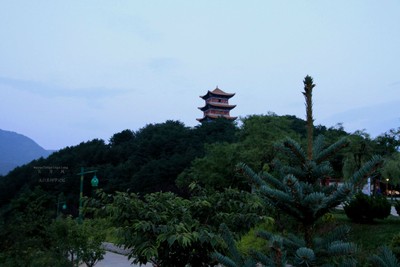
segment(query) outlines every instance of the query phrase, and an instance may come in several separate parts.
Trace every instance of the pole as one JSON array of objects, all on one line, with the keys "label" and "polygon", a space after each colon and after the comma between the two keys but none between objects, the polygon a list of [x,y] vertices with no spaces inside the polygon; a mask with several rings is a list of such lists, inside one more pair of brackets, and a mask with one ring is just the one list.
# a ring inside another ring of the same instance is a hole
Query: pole
[{"label": "pole", "polygon": [[79,213],[78,222],[81,223],[83,222],[83,210],[82,205],[83,207],[82,201],[83,203],[83,188],[84,174],[92,173],[96,173],[97,171],[98,170],[84,171],[84,167],[81,167],[81,172],[76,175],[81,175],[80,182],[80,186],[79,203]]},{"label": "pole", "polygon": [[56,219],[58,218],[59,214],[59,195],[57,198],[57,206]]},{"label": "pole", "polygon": [[84,173],[84,169],[85,168],[81,167],[81,172],[80,187],[79,204],[79,223],[82,223],[83,219],[82,212],[82,208],[83,192],[83,187]]}]

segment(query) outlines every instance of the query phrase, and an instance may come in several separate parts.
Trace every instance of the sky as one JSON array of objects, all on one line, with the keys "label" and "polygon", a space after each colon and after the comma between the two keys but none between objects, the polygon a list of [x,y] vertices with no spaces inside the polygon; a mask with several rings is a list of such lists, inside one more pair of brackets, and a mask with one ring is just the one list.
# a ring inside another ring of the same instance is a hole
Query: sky
[{"label": "sky", "polygon": [[59,149],[97,138],[107,141],[115,133],[128,129],[136,131],[151,123],[161,123],[167,120],[178,120],[191,127],[198,125],[196,118],[202,118],[202,113],[198,108],[205,104],[199,96],[218,87],[228,93],[237,93],[229,102],[238,106],[230,114],[240,117],[271,112],[281,115],[289,114],[305,119],[303,80],[306,75],[312,76],[316,85],[313,96],[315,123],[331,127],[341,123],[346,131],[364,130],[373,137],[400,126],[400,1],[341,0],[243,1],[227,0],[179,1],[175,0],[123,1],[87,0],[83,1],[25,0],[13,0],[0,2],[0,129],[21,133],[31,138],[46,149]]}]

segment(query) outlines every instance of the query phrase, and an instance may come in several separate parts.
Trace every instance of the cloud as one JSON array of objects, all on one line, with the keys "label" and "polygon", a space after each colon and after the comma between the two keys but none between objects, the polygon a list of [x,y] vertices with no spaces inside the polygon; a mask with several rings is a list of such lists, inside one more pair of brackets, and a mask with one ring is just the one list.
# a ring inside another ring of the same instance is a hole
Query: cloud
[{"label": "cloud", "polygon": [[36,95],[47,98],[61,98],[65,97],[70,98],[84,99],[95,100],[103,99],[113,97],[124,94],[131,90],[126,89],[122,89],[99,87],[90,87],[74,89],[69,88],[65,87],[61,87],[56,85],[51,85],[35,81],[16,79],[4,77],[0,77],[0,86],[8,88],[9,91],[11,89],[29,92]]},{"label": "cloud", "polygon": [[393,128],[396,128],[400,126],[400,115],[397,108],[400,106],[400,100],[395,100],[393,101],[389,101],[379,104],[375,104],[357,108],[355,108],[339,112],[325,118],[321,119],[321,123],[325,125],[333,125],[337,123],[343,123],[346,131],[355,132],[353,131],[366,129],[367,132],[373,136],[376,136],[385,132]]},{"label": "cloud", "polygon": [[152,71],[159,73],[160,72],[164,72],[168,71],[169,72],[174,69],[178,67],[179,67],[180,63],[179,60],[173,58],[165,57],[157,57],[159,58],[154,58],[150,60],[149,59],[148,66]]},{"label": "cloud", "polygon": [[388,87],[399,87],[400,85],[400,81],[395,81],[389,84],[388,83]]}]

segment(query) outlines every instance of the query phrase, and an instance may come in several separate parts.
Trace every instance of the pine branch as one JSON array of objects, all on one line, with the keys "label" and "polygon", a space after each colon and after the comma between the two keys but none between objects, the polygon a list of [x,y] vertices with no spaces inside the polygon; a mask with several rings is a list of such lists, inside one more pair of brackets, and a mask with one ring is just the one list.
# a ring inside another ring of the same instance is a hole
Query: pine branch
[{"label": "pine branch", "polygon": [[316,258],[314,251],[312,249],[304,247],[297,249],[295,256],[295,265],[298,266],[313,266],[315,262]]},{"label": "pine branch", "polygon": [[272,264],[271,266],[279,267],[283,267],[286,266],[286,254],[283,248],[282,241],[282,239],[278,236],[273,236],[270,243],[271,243],[270,248],[270,256]]},{"label": "pine branch", "polygon": [[240,163],[236,165],[236,167],[237,171],[242,174],[246,177],[253,183],[260,187],[261,186],[265,186],[266,184],[266,182],[256,173],[248,166],[244,163]]},{"label": "pine branch", "polygon": [[284,190],[285,188],[282,182],[283,181],[281,181],[270,174],[265,172],[260,172],[259,175],[263,180],[264,181],[268,184],[274,188],[281,190]]},{"label": "pine branch", "polygon": [[325,199],[325,207],[329,209],[334,208],[342,203],[348,199],[351,195],[354,189],[353,185],[349,183],[345,183],[337,188],[337,190],[331,195]]},{"label": "pine branch", "polygon": [[315,155],[315,162],[318,164],[326,160],[331,157],[339,151],[349,145],[349,142],[347,138],[345,137],[342,138],[327,148],[323,150],[319,153]]},{"label": "pine branch", "polygon": [[286,192],[291,193],[292,196],[296,202],[300,204],[302,200],[303,196],[303,193],[302,188],[299,182],[296,177],[290,174],[284,178],[283,183],[286,187],[287,188]]},{"label": "pine branch", "polygon": [[[259,263],[263,264],[263,266],[273,266],[273,263],[268,256],[258,251],[251,250],[250,253],[255,260]],[[255,265],[258,266],[260,265]]]},{"label": "pine branch", "polygon": [[236,244],[232,235],[228,228],[225,224],[221,224],[220,226],[220,230],[222,233],[222,237],[227,246],[229,251],[232,258],[223,255],[217,252],[215,252],[212,254],[217,260],[219,262],[225,266],[230,267],[252,267],[256,266],[256,263],[252,258],[244,260],[242,256],[238,250],[236,246]]},{"label": "pine branch", "polygon": [[347,241],[350,230],[350,227],[347,225],[341,225],[319,239],[314,241],[316,245],[316,250],[327,250],[333,242],[340,240],[341,241]]},{"label": "pine branch", "polygon": [[348,242],[335,241],[329,246],[328,251],[331,256],[341,256],[345,255],[348,257],[352,256],[353,255],[357,252],[357,247],[354,243]]},{"label": "pine branch", "polygon": [[325,138],[323,135],[319,135],[314,142],[313,152],[314,156],[315,159],[316,156],[314,155],[318,155],[324,148],[324,144]]},{"label": "pine branch", "polygon": [[[332,174],[333,172],[333,170],[329,162],[325,161],[317,165],[315,165],[315,167],[313,170],[313,176],[316,178],[313,178],[317,181],[321,181],[321,180],[326,178]],[[325,185],[322,187],[326,187]]]},{"label": "pine branch", "polygon": [[262,194],[264,198],[268,199],[274,206],[280,209],[289,215],[298,219],[303,219],[303,215],[299,208],[301,208],[299,203],[296,202],[293,197],[286,193],[280,190],[274,189],[269,188],[271,187],[266,186],[262,186],[259,190]]},{"label": "pine branch", "polygon": [[302,148],[297,142],[290,138],[285,138],[280,144],[275,147],[280,150],[289,156],[294,155],[297,160],[301,163],[305,163],[307,158],[306,159],[306,155],[303,149]]},{"label": "pine branch", "polygon": [[290,233],[286,236],[288,237],[283,238],[283,243],[284,247],[288,249],[290,251],[296,251],[298,248],[303,247],[306,245],[304,239],[297,236],[291,233]]},{"label": "pine branch", "polygon": [[284,175],[282,176],[291,174],[298,178],[299,180],[304,181],[306,180],[306,175],[305,171],[301,168],[297,167],[285,166],[281,168],[281,174]]},{"label": "pine branch", "polygon": [[228,257],[221,254],[217,252],[214,252],[212,255],[216,260],[224,266],[229,267],[242,267],[237,265],[235,265],[237,264]]},{"label": "pine branch", "polygon": [[305,197],[303,200],[303,205],[305,206],[312,211],[314,215],[316,214],[318,210],[324,207],[325,207],[325,198],[326,198],[325,194],[324,194],[320,192],[313,192]]},{"label": "pine branch", "polygon": [[356,188],[362,185],[368,177],[380,167],[383,163],[383,158],[380,156],[373,156],[370,160],[363,165],[363,167],[356,172],[351,179],[351,184]]},{"label": "pine branch", "polygon": [[227,226],[224,223],[220,225],[220,230],[222,234],[222,237],[225,243],[227,244],[228,250],[232,258],[233,262],[236,262],[237,264],[242,263],[242,258],[238,250],[237,249],[235,241],[232,235]]},{"label": "pine branch", "polygon": [[378,249],[378,255],[374,255],[369,259],[373,265],[373,266],[380,267],[399,267],[400,265],[399,261],[397,260],[395,255],[393,253],[388,247],[384,246]]}]

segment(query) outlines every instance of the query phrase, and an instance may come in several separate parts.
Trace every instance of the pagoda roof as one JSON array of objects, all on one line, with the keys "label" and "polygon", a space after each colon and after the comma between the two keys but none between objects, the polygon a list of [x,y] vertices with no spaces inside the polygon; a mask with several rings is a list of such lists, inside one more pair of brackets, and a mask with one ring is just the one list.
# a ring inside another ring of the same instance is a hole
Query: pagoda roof
[{"label": "pagoda roof", "polygon": [[210,97],[211,96],[220,96],[230,98],[234,96],[236,94],[234,93],[227,93],[218,88],[218,86],[212,91],[210,91],[208,90],[207,94],[203,95],[205,96],[200,96],[201,98],[206,99]]},{"label": "pagoda roof", "polygon": [[224,119],[232,120],[232,121],[237,119],[237,117],[233,117],[224,115],[216,115],[209,114],[205,115],[203,118],[199,119],[195,119],[198,120],[200,122],[202,122],[208,118],[211,119],[226,118]]},{"label": "pagoda roof", "polygon": [[209,102],[203,107],[199,107],[199,109],[203,111],[210,107],[214,107],[219,108],[228,109],[230,110],[236,107],[236,105],[230,105],[225,103],[213,102]]}]

